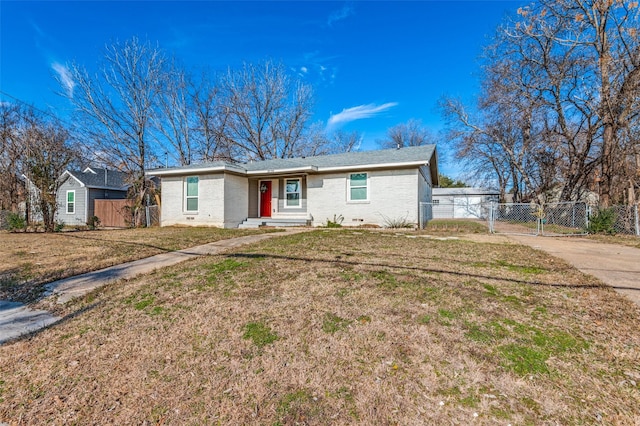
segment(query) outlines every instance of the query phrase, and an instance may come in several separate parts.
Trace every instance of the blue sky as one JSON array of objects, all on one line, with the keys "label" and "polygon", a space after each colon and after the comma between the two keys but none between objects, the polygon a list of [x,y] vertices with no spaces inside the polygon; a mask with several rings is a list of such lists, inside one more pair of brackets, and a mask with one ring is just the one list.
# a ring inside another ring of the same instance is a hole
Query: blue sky
[{"label": "blue sky", "polygon": [[[388,128],[413,118],[419,120],[436,132],[443,126],[435,104],[443,94],[459,96],[470,102],[478,90],[478,57],[483,47],[507,14],[512,14],[524,2],[504,1],[451,1],[367,2],[308,1],[290,2],[150,1],[128,2],[124,1],[48,2],[2,0],[0,8],[0,100],[12,101],[6,94],[64,116],[68,103],[54,92],[59,89],[54,76],[63,72],[65,64],[74,61],[91,70],[101,58],[105,44],[135,36],[155,42],[194,72],[202,68],[219,70],[268,59],[280,61],[314,87],[316,103],[314,120],[333,128],[359,131],[364,137],[361,149],[375,149]],[[453,169],[444,158],[440,165],[446,172]]]}]

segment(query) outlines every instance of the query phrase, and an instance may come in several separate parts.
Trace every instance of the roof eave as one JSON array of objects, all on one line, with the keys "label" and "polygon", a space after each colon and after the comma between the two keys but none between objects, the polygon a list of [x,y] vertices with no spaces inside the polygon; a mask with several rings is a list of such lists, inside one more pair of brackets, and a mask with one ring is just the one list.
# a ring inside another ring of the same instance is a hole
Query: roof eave
[{"label": "roof eave", "polygon": [[317,172],[332,172],[354,170],[388,169],[399,168],[408,168],[424,166],[429,166],[429,160],[423,160],[409,161],[405,162],[385,163],[378,163],[358,165],[330,166],[332,167],[319,167]]},{"label": "roof eave", "polygon": [[121,187],[117,187],[99,186],[91,186],[87,185],[86,187],[89,189],[109,190],[114,191],[126,191],[132,186],[130,185],[129,185]]},{"label": "roof eave", "polygon": [[225,165],[222,166],[206,167],[182,168],[164,169],[157,169],[149,170],[145,172],[145,176],[155,176],[159,177],[168,176],[180,176],[197,174],[208,173],[225,172],[225,171],[238,173],[242,173],[242,170],[238,170],[237,168],[231,168]]},{"label": "roof eave", "polygon": [[65,172],[63,172],[59,179],[62,180],[63,176],[67,175],[75,180],[79,183],[81,187],[85,187],[86,185],[78,178],[72,174],[69,170],[65,170]]},{"label": "roof eave", "polygon": [[250,176],[263,175],[267,176],[272,175],[285,175],[305,173],[314,172],[318,171],[318,167],[314,166],[304,166],[300,167],[297,167],[281,169],[268,169],[247,171],[246,175]]}]

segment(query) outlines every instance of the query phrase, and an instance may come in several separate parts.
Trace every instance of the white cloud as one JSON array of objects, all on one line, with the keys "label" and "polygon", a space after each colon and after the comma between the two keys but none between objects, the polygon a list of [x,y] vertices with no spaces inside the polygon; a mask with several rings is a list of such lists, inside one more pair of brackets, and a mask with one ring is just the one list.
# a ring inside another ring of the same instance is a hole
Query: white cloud
[{"label": "white cloud", "polygon": [[76,84],[74,81],[72,76],[67,66],[64,65],[57,62],[51,64],[53,70],[57,73],[58,79],[69,96],[72,97],[74,88]]},{"label": "white cloud", "polygon": [[327,123],[327,127],[330,128],[357,120],[370,118],[378,114],[386,111],[398,105],[398,102],[390,102],[380,105],[370,104],[358,106],[346,109],[337,114],[331,115]]},{"label": "white cloud", "polygon": [[300,69],[300,73],[301,72],[305,74],[308,72],[308,68],[304,66],[303,65]]},{"label": "white cloud", "polygon": [[350,16],[354,14],[354,10],[352,6],[346,3],[342,8],[331,13],[327,20],[327,24],[330,28],[335,22],[345,19]]}]

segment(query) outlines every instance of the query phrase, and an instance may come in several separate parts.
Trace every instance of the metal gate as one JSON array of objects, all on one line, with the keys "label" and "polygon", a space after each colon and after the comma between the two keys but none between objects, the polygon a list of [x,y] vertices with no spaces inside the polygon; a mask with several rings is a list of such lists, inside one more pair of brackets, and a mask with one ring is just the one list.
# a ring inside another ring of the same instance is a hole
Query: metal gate
[{"label": "metal gate", "polygon": [[586,235],[589,217],[589,207],[584,203],[576,203],[566,202],[564,203],[534,204],[514,203],[491,203],[489,210],[489,229],[491,233],[557,236]]}]

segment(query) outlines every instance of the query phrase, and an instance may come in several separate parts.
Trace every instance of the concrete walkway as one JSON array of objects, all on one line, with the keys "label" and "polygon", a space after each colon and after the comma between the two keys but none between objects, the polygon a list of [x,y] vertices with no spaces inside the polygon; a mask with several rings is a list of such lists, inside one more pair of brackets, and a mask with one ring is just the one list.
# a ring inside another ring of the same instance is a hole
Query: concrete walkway
[{"label": "concrete walkway", "polygon": [[[217,254],[240,246],[257,242],[276,237],[309,231],[309,228],[286,228],[284,232],[279,232],[245,236],[223,240],[177,251],[164,253],[138,260],[110,267],[50,283],[46,287],[45,297],[55,297],[58,304],[63,304],[74,298],[82,296],[98,288],[121,279],[130,279],[153,271],[157,269],[173,265],[199,256]],[[62,319],[46,311],[32,309],[21,303],[5,301],[0,301],[0,344],[25,334],[38,330],[54,323]]]},{"label": "concrete walkway", "polygon": [[574,237],[548,237],[517,235],[508,235],[509,239],[536,249],[542,250],[569,263],[582,272],[594,276],[640,306],[640,249],[619,245],[603,243],[589,239]]}]

